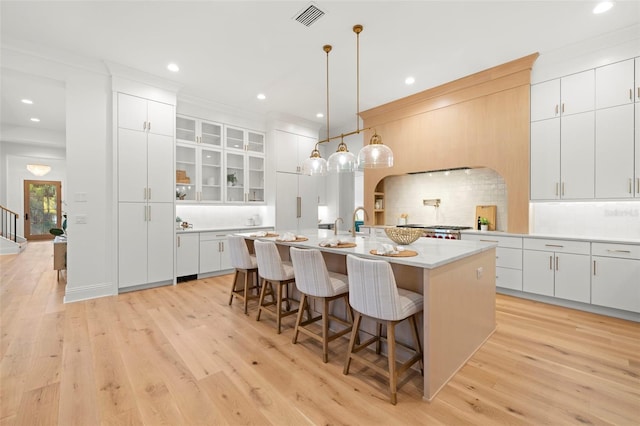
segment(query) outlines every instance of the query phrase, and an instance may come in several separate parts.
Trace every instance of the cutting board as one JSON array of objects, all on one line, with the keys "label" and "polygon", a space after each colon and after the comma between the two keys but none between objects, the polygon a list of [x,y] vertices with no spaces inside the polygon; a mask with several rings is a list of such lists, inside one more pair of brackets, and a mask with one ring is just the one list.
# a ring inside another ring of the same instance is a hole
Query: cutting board
[{"label": "cutting board", "polygon": [[474,225],[475,223],[477,228],[478,217],[486,217],[489,221],[488,230],[496,230],[497,210],[497,205],[480,205],[476,207],[476,212],[474,220]]}]

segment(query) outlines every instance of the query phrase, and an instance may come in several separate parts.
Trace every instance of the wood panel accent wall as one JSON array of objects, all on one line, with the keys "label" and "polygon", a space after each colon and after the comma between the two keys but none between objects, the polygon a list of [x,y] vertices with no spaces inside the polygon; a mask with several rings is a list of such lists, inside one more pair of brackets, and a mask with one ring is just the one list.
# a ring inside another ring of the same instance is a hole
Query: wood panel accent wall
[{"label": "wood panel accent wall", "polygon": [[[373,129],[365,131],[364,143],[368,143],[374,128],[394,153],[394,167],[387,169],[366,169],[364,175],[365,208],[369,213],[374,211],[374,192],[377,184],[388,176],[424,171],[466,167],[488,167],[499,173],[504,179],[507,187],[508,211],[507,232],[528,233],[530,161],[529,151],[530,131],[530,79],[531,69],[539,53],[535,53],[524,57],[360,113],[365,127]],[[369,225],[373,218],[370,214]]]}]

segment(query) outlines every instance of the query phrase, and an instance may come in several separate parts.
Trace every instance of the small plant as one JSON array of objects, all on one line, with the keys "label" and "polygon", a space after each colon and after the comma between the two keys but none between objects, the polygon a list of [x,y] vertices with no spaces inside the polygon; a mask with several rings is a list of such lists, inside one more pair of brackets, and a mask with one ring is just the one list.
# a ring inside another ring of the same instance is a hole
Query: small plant
[{"label": "small plant", "polygon": [[490,223],[488,219],[484,217],[481,217],[480,220],[480,224],[483,225],[489,225],[489,223]]},{"label": "small plant", "polygon": [[233,186],[236,184],[237,180],[237,178],[235,173],[232,173],[227,175],[227,182]]}]

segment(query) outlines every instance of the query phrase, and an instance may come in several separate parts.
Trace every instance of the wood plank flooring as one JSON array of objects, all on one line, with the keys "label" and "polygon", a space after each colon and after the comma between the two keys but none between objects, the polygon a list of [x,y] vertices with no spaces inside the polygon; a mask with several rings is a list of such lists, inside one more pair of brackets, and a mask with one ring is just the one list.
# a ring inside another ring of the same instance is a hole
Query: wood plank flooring
[{"label": "wood plank flooring", "polygon": [[227,306],[231,275],[63,305],[64,273],[59,284],[52,266],[52,243],[30,243],[24,253],[1,257],[0,425],[319,425],[486,425],[499,424],[532,425],[597,424],[640,425],[640,324],[505,296],[497,295],[497,331],[430,404],[422,400],[422,378],[415,372],[401,382],[397,407],[388,402],[386,380],[354,362],[349,377],[342,374],[347,339],[333,341],[328,365],[321,362],[321,345],[304,336],[296,346],[291,343],[293,317],[285,320],[282,334],[277,336],[273,320],[265,318],[255,322],[255,301],[248,317],[243,314],[242,302]]}]

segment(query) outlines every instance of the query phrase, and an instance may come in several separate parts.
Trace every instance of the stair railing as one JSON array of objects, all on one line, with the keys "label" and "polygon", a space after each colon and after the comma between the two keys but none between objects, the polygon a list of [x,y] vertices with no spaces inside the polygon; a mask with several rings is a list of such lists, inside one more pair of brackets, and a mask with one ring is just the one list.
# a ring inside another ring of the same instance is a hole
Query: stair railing
[{"label": "stair railing", "polygon": [[8,209],[0,205],[0,232],[2,236],[11,240],[17,243],[17,221],[19,214]]}]

